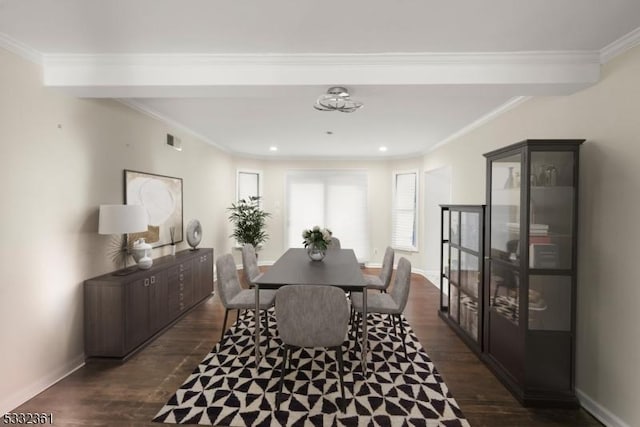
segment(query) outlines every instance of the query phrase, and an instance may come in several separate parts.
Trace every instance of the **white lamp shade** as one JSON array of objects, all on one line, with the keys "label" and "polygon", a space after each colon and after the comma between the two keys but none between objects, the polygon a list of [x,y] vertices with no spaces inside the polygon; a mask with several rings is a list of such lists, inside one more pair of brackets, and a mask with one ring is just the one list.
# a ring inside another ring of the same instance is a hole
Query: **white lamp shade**
[{"label": "white lamp shade", "polygon": [[144,206],[140,205],[100,205],[99,216],[99,234],[123,234],[148,231],[148,214]]}]

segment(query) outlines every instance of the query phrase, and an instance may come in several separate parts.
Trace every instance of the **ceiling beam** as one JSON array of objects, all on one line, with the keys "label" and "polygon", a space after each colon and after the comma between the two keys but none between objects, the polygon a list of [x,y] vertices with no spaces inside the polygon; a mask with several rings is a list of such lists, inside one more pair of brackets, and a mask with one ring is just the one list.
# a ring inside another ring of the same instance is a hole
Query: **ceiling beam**
[{"label": "ceiling beam", "polygon": [[511,86],[520,95],[566,95],[596,83],[600,76],[600,52],[514,52],[510,53],[461,53],[380,54],[210,55],[160,54],[110,55],[44,54],[42,60],[44,71],[44,85],[51,87],[64,88],[77,96],[94,97],[163,97],[190,96],[194,93],[206,93],[207,89],[234,86],[273,86],[384,85],[501,86]]}]

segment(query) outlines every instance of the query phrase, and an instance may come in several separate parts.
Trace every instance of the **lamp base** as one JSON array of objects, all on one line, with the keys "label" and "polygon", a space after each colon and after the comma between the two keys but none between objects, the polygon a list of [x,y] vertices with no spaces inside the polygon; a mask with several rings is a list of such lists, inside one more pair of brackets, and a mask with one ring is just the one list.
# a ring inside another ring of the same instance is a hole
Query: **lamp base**
[{"label": "lamp base", "polygon": [[114,276],[125,276],[133,273],[140,270],[139,269],[137,266],[133,266],[123,269],[119,270],[111,274]]}]

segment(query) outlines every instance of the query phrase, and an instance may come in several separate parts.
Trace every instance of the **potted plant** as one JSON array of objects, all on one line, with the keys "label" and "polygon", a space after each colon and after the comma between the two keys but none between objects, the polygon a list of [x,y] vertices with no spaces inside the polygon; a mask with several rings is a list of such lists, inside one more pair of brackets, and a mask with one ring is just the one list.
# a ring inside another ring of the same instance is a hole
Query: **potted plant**
[{"label": "potted plant", "polygon": [[315,261],[319,261],[324,258],[328,245],[331,244],[332,232],[327,228],[321,228],[317,225],[312,228],[303,230],[302,236],[304,245],[310,258]]},{"label": "potted plant", "polygon": [[265,230],[266,224],[266,220],[271,214],[264,211],[259,205],[260,197],[252,196],[248,200],[242,199],[232,205],[226,210],[230,211],[229,220],[234,224],[235,228],[233,234],[229,236],[232,237],[240,244],[252,244],[256,249],[261,244],[265,242],[269,237]]}]

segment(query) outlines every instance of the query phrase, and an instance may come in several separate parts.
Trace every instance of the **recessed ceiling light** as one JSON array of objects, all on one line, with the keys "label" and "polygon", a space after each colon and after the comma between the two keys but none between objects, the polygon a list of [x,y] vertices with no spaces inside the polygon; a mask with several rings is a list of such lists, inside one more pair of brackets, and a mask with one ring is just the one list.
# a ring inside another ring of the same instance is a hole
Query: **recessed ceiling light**
[{"label": "recessed ceiling light", "polygon": [[273,152],[278,151],[278,147],[274,146],[270,146],[269,149],[269,150]]},{"label": "recessed ceiling light", "polygon": [[380,148],[379,146],[379,151],[384,152],[388,151],[387,150],[387,147],[385,146],[381,146]]}]

